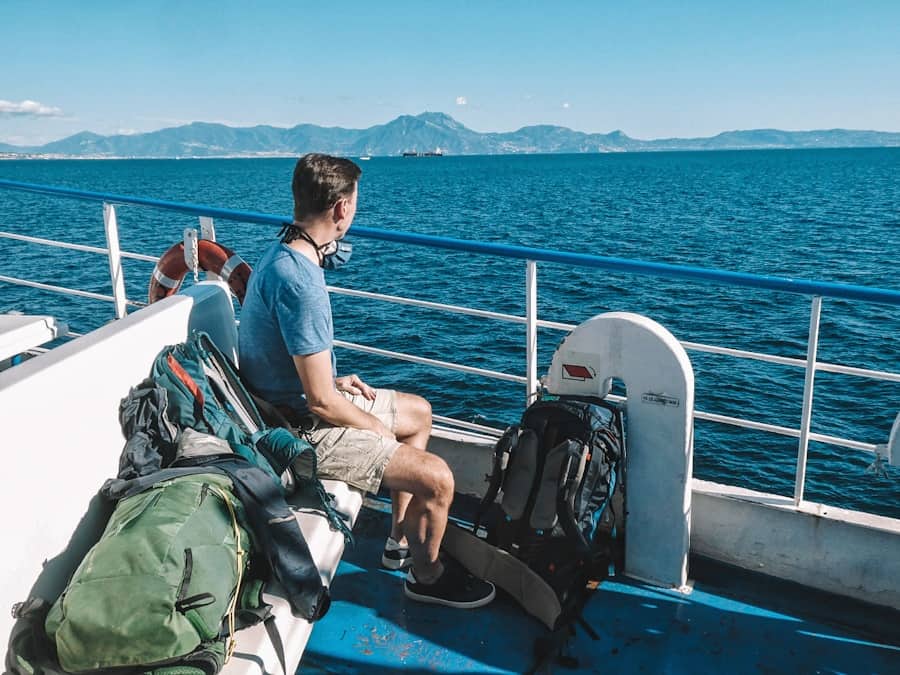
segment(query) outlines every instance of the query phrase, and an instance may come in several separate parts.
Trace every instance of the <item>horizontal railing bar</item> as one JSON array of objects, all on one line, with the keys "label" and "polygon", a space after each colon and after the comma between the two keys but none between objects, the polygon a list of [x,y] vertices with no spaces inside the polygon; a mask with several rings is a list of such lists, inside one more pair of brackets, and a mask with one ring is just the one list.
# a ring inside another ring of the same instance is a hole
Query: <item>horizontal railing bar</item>
[{"label": "horizontal railing bar", "polygon": [[823,443],[838,446],[874,453],[877,453],[877,445],[828,435],[810,432],[809,436],[809,440]]},{"label": "horizontal railing bar", "polygon": [[[802,368],[806,368],[806,361],[802,359],[755,352],[686,341],[681,341],[681,345],[688,351],[703,352],[762,361]],[[860,368],[824,362],[816,362],[816,371],[822,371],[893,382],[900,382],[900,373]],[[546,328],[568,331],[573,330],[577,325],[539,320],[537,325]]]},{"label": "horizontal railing bar", "polygon": [[[799,430],[786,427],[755,422],[738,418],[695,410],[694,417],[700,419],[739,427],[765,431],[795,438],[799,436]],[[810,440],[836,446],[873,453],[877,453],[877,445],[828,435],[811,433]],[[462,427],[498,435],[503,431],[493,427],[477,425],[452,418],[433,415],[434,419],[446,423],[454,424]],[[621,403],[626,402],[628,398],[616,395],[608,395],[608,399]]]},{"label": "horizontal railing bar", "polygon": [[108,249],[92,246],[46,239],[6,232],[0,232],[0,237],[59,248],[108,255]]},{"label": "horizontal railing bar", "polygon": [[[338,294],[375,299],[393,303],[411,305],[426,308],[495,319],[512,323],[525,324],[527,319],[523,316],[500,313],[463,306],[450,305],[428,301],[418,300],[404,297],[363,291],[341,287],[327,286],[328,290]],[[570,331],[576,328],[575,324],[569,324],[544,320],[538,320],[537,325],[543,328]]]},{"label": "horizontal railing bar", "polygon": [[[0,238],[5,238],[54,247],[98,254],[109,255],[109,250],[105,248],[46,239],[7,232],[0,231]],[[127,252],[124,251],[120,253],[121,257],[157,263],[160,257]]]},{"label": "horizontal railing bar", "polygon": [[538,327],[558,330],[567,332],[571,332],[577,326],[574,324],[564,323],[538,319],[537,322]]},{"label": "horizontal railing bar", "polygon": [[63,294],[89,298],[109,302],[116,302],[112,296],[105,295],[46,284],[0,275],[0,282],[3,282],[55,292]]},{"label": "horizontal railing bar", "polygon": [[341,287],[327,286],[328,290],[337,294],[372,299],[376,299],[393,303],[420,307],[499,320],[508,322],[525,324],[526,319],[519,316],[482,310],[466,307],[413,299],[404,297],[356,290]]},{"label": "horizontal railing bar", "polygon": [[160,260],[160,256],[153,256],[129,252],[121,251],[120,256],[124,258],[139,260],[149,262],[156,263]]},{"label": "horizontal railing bar", "polygon": [[[527,321],[525,317],[466,307],[413,299],[404,297],[333,286],[327,286],[329,291],[338,294],[377,300],[493,319],[514,323],[523,324]],[[802,368],[806,368],[806,361],[798,358],[787,357],[699,343],[683,341],[682,346],[687,350],[761,361]],[[816,366],[817,370],[895,382],[900,382],[900,374],[819,362]],[[536,323],[542,327],[570,331],[575,328],[575,324],[569,324],[540,320]]]},{"label": "horizontal railing bar", "polygon": [[780,356],[750,351],[692,342],[680,342],[684,348],[689,351],[693,351],[716,354],[761,361],[805,368],[807,363],[804,359]]},{"label": "horizontal railing bar", "polygon": [[[691,266],[558,251],[547,249],[476,241],[373,228],[357,224],[353,231],[354,235],[379,240],[542,262],[558,263],[621,272],[705,282],[721,283],[729,285],[810,295],[817,295],[896,305],[900,306],[900,291],[847,284],[754,274]],[[292,221],[291,217],[208,207],[191,204],[77,190],[0,179],[0,188],[95,201],[146,206],[193,215],[245,222],[278,225]]]},{"label": "horizontal railing bar", "polygon": [[334,339],[334,346],[353,350],[420,364],[436,366],[451,370],[497,379],[524,384],[527,379],[523,376],[518,376],[491,370],[478,368],[402,353]]},{"label": "horizontal railing bar", "polygon": [[815,370],[867,378],[893,382],[900,382],[900,373],[896,373],[859,368],[848,366],[818,362]]},{"label": "horizontal railing bar", "polygon": [[[773,425],[764,424],[718,414],[695,411],[695,418],[746,428],[761,430],[791,437],[799,437],[799,430]],[[873,453],[877,453],[877,445],[848,439],[821,434],[811,433],[810,440],[827,444]],[[434,415],[433,419],[446,424],[451,424],[464,428],[487,433],[498,436],[502,433],[501,429],[474,424],[453,418]],[[606,398],[620,402],[626,402],[626,397],[611,395]]]},{"label": "horizontal railing bar", "polygon": [[[700,411],[695,409],[694,418],[738,427],[763,431],[799,439],[800,431],[796,429],[752,421],[739,418]],[[875,453],[877,445],[823,434],[810,433],[809,439],[815,441],[831,445]]]},{"label": "horizontal railing bar", "polygon": [[[802,359],[786,357],[697,343],[681,342],[682,346],[689,351],[695,351],[761,361],[802,368],[806,368],[806,362]],[[900,373],[860,368],[824,362],[816,362],[815,370],[893,382],[900,382]]]},{"label": "horizontal railing bar", "polygon": [[895,305],[900,305],[900,291],[829,282],[821,282],[768,275],[760,275],[707,268],[558,251],[547,249],[466,240],[357,226],[353,234],[380,240],[519,259],[563,264],[658,277],[666,277],[768,290],[773,290],[806,295],[817,295]]},{"label": "horizontal railing bar", "polygon": [[799,430],[787,427],[752,421],[725,415],[705,412],[695,409],[694,414],[694,419],[700,419],[738,427],[764,431],[786,436],[797,438],[799,437]]},{"label": "horizontal railing bar", "polygon": [[481,425],[449,417],[438,415],[432,415],[432,420],[442,423],[469,430],[485,433],[493,437],[498,438],[502,435],[503,429]]}]

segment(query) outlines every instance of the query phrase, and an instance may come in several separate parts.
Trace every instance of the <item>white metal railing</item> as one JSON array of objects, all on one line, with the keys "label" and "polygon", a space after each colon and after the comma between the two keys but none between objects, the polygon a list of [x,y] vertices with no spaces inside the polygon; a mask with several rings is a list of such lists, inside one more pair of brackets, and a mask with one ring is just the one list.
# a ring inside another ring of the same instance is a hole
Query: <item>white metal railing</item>
[{"label": "white metal railing", "polygon": [[[526,360],[524,376],[475,367],[339,340],[335,340],[335,346],[365,353],[526,385],[526,397],[530,402],[540,387],[537,375],[537,328],[571,331],[575,324],[542,320],[537,317],[537,260],[578,264],[642,273],[684,277],[709,281],[806,293],[812,296],[806,360],[701,343],[683,342],[685,350],[759,361],[804,369],[805,374],[800,425],[794,428],[697,410],[693,413],[696,419],[748,429],[757,430],[798,439],[798,454],[795,478],[794,501],[798,506],[803,499],[809,441],[814,441],[878,454],[886,445],[814,433],[810,427],[816,371],[900,383],[900,373],[817,361],[818,340],[823,294],[900,305],[900,292],[854,286],[745,275],[717,270],[708,270],[532,249],[376,230],[358,227],[354,233],[381,239],[520,258],[525,261],[524,285],[526,313],[522,316],[379,293],[329,286],[332,293],[526,325]],[[126,306],[140,307],[146,304],[129,300],[126,296],[121,258],[157,263],[158,257],[119,250],[116,210],[112,201],[185,212],[199,217],[202,238],[215,239],[213,216],[246,222],[279,223],[285,219],[276,216],[230,211],[199,206],[75,191],[0,181],[0,188],[9,188],[103,202],[107,249],[5,232],[0,232],[2,238],[108,256],[112,296],[0,275],[1,282],[114,303],[116,318],[124,316]],[[494,428],[435,415],[437,421],[491,436],[500,433]],[[186,235],[186,249],[192,244]]]}]

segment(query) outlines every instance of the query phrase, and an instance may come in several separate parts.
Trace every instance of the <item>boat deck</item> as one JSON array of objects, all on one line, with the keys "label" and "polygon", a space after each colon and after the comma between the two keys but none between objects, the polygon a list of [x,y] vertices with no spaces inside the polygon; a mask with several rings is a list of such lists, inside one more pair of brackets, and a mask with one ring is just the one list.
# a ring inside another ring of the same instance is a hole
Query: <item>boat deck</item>
[{"label": "boat deck", "polygon": [[[575,669],[556,664],[539,672],[601,673],[900,673],[900,612],[847,600],[702,559],[691,558],[691,576],[695,584],[692,594],[661,590],[622,576],[605,581],[586,607],[585,618],[600,638],[595,642],[579,627],[569,653],[579,661]],[[421,604],[406,599],[402,590],[404,574],[381,569],[379,561],[389,522],[385,501],[367,500],[355,528],[356,545],[346,550],[333,585],[333,606],[314,629],[300,666],[300,673],[525,673],[533,666],[533,642],[547,630],[501,593],[489,607],[466,611]]]}]

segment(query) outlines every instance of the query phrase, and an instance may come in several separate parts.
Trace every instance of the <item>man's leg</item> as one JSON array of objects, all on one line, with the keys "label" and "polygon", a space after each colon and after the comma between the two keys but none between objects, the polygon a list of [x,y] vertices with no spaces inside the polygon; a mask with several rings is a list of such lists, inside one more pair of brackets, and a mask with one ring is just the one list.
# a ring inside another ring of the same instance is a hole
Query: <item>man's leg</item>
[{"label": "man's leg", "polygon": [[441,542],[446,528],[448,515],[454,492],[454,479],[451,471],[443,459],[407,444],[402,444],[394,453],[384,472],[382,484],[401,494],[407,493],[411,496],[406,502],[401,535],[405,535],[410,548],[416,578],[425,583],[430,583],[441,575],[443,568],[438,557]]},{"label": "man's leg", "polygon": [[[413,600],[460,608],[473,608],[485,605],[494,598],[495,590],[492,584],[474,577],[452,559],[445,566],[439,558],[440,545],[446,529],[449,510],[454,494],[454,478],[444,459],[411,444],[384,438],[371,431],[318,424],[309,434],[315,446],[320,476],[343,480],[363,490],[375,492],[382,486],[399,495],[402,515],[398,520],[400,539],[408,540],[408,552],[413,564],[404,582],[404,594]],[[406,395],[406,403],[376,406],[353,397],[354,403],[378,416],[395,430],[395,435],[425,444],[430,433],[430,406],[423,399]],[[385,563],[385,556],[394,561],[387,548],[381,562],[391,569],[404,569],[408,566]],[[396,392],[389,392],[385,398],[393,397]],[[359,463],[361,458],[367,458],[368,462]]]},{"label": "man's leg", "polygon": [[[421,450],[426,450],[432,427],[432,411],[429,402],[420,396],[396,391],[395,402],[397,412],[396,425],[394,431],[398,441],[405,444]],[[392,514],[391,538],[401,545],[406,543],[404,535],[403,522],[412,494],[408,492],[391,490]]]},{"label": "man's leg", "polygon": [[412,600],[465,609],[480,607],[492,601],[495,596],[494,584],[474,577],[458,562],[449,559],[444,565],[439,557],[440,546],[447,526],[447,519],[454,492],[454,480],[451,470],[442,458],[406,444],[402,444],[394,450],[382,477],[382,484],[393,490],[412,494],[402,523],[414,564],[404,580],[404,594]]}]

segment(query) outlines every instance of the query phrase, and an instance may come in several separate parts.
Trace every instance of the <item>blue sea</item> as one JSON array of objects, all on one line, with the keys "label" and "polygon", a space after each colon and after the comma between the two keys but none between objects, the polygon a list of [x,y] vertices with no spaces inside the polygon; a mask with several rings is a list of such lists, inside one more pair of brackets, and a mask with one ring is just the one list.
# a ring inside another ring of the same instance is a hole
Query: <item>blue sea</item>
[{"label": "blue sea", "polygon": [[[700,152],[601,155],[381,158],[363,162],[357,225],[755,273],[900,289],[900,149],[847,150]],[[680,339],[805,359],[810,310],[808,297],[541,264],[537,275],[541,319],[575,323],[605,311],[633,311],[660,321]],[[277,214],[290,215],[292,159],[210,160],[0,161],[0,178]],[[333,285],[524,315],[525,263],[354,238],[352,263],[329,276]],[[339,339],[523,375],[525,330],[517,325],[334,295],[335,330]],[[523,386],[338,349],[339,371],[356,372],[373,384],[421,393],[431,400],[436,413],[501,427],[516,420],[524,404]],[[696,378],[696,409],[797,428],[804,377],[801,369],[690,352]],[[697,421],[694,476],[787,495],[792,494],[797,450],[795,439]],[[819,360],[866,368],[900,371],[900,307],[825,299],[823,306]],[[900,384],[817,373],[813,431],[877,444],[885,442],[900,405]],[[873,455],[814,442],[810,444],[806,499],[900,518],[900,471],[891,468],[887,478],[865,473]],[[101,205],[0,190],[0,230],[105,247]],[[0,240],[0,274],[54,283],[110,294],[105,257]],[[98,327],[114,316],[110,305],[0,283],[0,311],[51,312],[80,332]],[[197,219],[123,205],[117,209],[123,250],[159,255]],[[276,236],[276,228],[221,220],[216,223],[218,238],[252,263]],[[126,284],[131,298],[145,299],[151,264],[126,260]],[[540,330],[540,373],[545,372],[561,332]]]}]

